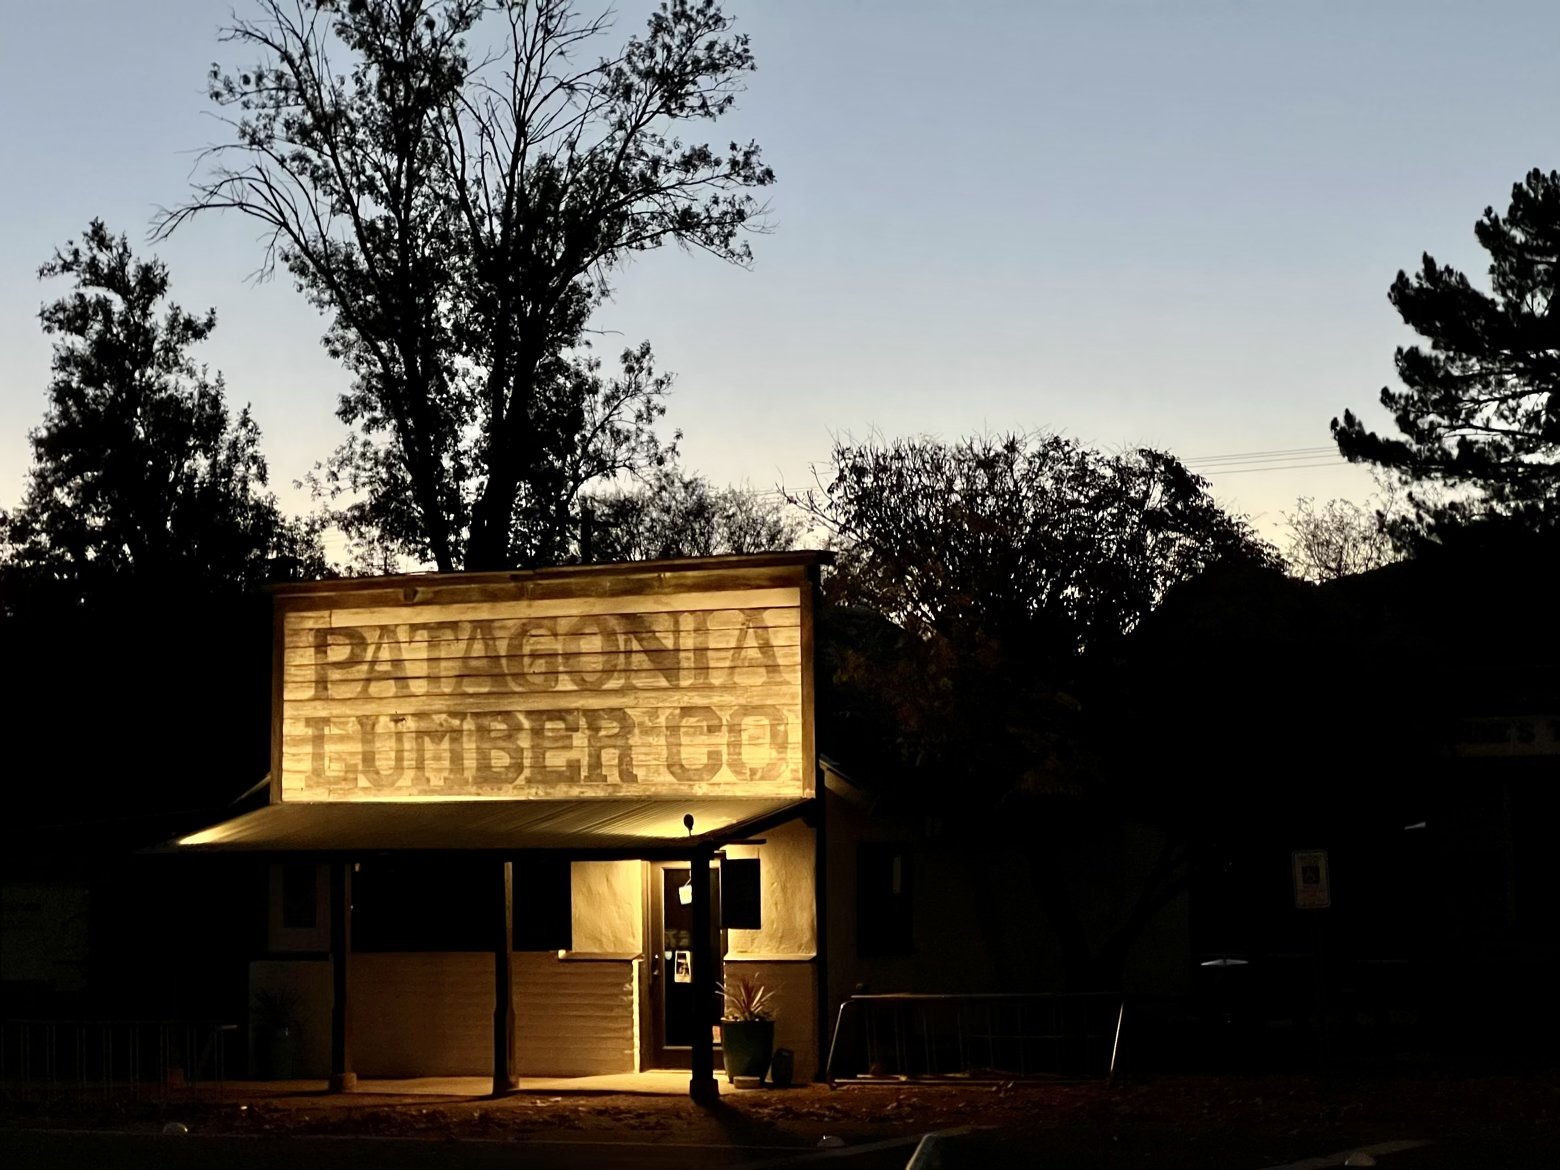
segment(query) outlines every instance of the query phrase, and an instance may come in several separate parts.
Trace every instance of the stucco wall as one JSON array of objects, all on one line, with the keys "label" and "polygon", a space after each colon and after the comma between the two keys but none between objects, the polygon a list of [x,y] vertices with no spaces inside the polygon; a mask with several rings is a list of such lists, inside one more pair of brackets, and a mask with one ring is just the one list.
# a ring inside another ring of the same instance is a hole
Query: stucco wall
[{"label": "stucco wall", "polygon": [[817,952],[815,888],[815,831],[798,820],[765,832],[763,846],[728,845],[724,852],[731,858],[758,858],[760,862],[761,902],[761,930],[727,929],[728,955],[810,958]]},{"label": "stucco wall", "polygon": [[636,955],[643,952],[642,863],[637,861],[577,861],[572,864],[572,896],[573,952]]}]

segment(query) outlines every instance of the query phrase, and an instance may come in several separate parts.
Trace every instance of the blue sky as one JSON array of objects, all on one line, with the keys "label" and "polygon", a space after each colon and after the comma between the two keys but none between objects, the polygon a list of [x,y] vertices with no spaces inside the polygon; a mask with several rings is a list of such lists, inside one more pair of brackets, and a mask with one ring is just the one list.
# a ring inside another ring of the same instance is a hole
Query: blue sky
[{"label": "blue sky", "polygon": [[[685,463],[721,482],[804,485],[835,434],[938,434],[1045,427],[1105,446],[1154,444],[1188,458],[1326,446],[1328,420],[1348,406],[1384,423],[1375,395],[1392,377],[1392,347],[1410,339],[1385,298],[1394,274],[1428,252],[1484,276],[1471,224],[1531,167],[1560,167],[1560,7],[1553,2],[1273,2],[728,0],[759,60],[739,109],[712,137],[757,137],[780,180],[772,192],[774,234],[757,239],[751,272],[668,248],[628,268],[597,323],[630,343],[649,337],[662,367],[678,374],[667,423],[682,428]],[[18,502],[30,456],[25,434],[42,416],[50,347],[35,321],[39,305],[66,289],[36,281],[36,267],[95,215],[140,240],[156,207],[182,198],[195,150],[215,137],[202,88],[208,63],[232,58],[215,37],[231,6],[206,0],[54,0],[11,7],[0,43],[0,99],[6,175],[0,198],[0,508]],[[200,356],[227,376],[230,399],[253,404],[280,495],[301,506],[290,484],[336,445],[343,433],[331,410],[345,379],[318,344],[322,322],[285,280],[255,286],[256,227],[240,219],[205,218],[158,247],[186,308],[218,307],[219,328]],[[1211,476],[1220,499],[1270,528],[1299,495],[1364,497],[1372,487],[1364,471],[1323,458],[1324,466]],[[646,4],[617,0],[620,30],[641,25]]]}]

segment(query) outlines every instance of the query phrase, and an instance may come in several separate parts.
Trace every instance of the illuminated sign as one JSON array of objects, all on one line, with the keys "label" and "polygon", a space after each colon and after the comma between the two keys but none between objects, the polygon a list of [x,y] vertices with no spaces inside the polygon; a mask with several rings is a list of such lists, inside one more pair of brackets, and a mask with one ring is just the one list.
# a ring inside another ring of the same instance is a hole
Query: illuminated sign
[{"label": "illuminated sign", "polygon": [[1294,891],[1294,902],[1297,910],[1330,908],[1330,879],[1327,852],[1323,850],[1293,851],[1292,858],[1292,868]]},{"label": "illuminated sign", "polygon": [[1460,756],[1527,756],[1560,755],[1560,716],[1533,715],[1518,717],[1498,717],[1464,720],[1455,728],[1453,753]]},{"label": "illuminated sign", "polygon": [[280,746],[282,799],[303,801],[351,798],[749,795],[803,793],[803,635],[799,586],[604,596],[441,603],[437,586],[409,605],[352,605],[353,594],[323,595],[328,608],[304,607],[283,599]]}]

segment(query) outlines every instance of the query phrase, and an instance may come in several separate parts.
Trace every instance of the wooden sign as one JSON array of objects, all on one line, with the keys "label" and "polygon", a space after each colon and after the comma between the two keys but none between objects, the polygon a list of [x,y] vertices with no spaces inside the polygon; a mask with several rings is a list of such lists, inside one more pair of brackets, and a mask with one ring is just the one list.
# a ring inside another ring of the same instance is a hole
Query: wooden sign
[{"label": "wooden sign", "polygon": [[700,589],[722,579],[681,572],[674,581],[628,581],[618,596],[594,574],[574,597],[567,578],[544,589],[496,588],[474,601],[475,587],[422,585],[411,602],[384,604],[386,594],[366,591],[279,596],[279,767],[282,800],[699,795],[803,795],[808,788],[803,738],[810,740],[810,630],[804,629],[806,576],[792,571],[787,584]]}]

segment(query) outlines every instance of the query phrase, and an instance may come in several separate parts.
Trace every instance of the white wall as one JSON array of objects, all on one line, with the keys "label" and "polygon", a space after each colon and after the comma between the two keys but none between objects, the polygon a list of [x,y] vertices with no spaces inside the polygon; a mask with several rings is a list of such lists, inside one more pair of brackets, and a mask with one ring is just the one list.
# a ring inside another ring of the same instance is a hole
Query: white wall
[{"label": "white wall", "polygon": [[572,951],[582,954],[638,955],[644,950],[643,863],[638,861],[577,861],[572,863]]},{"label": "white wall", "polygon": [[734,845],[725,847],[726,857],[760,859],[761,903],[761,930],[727,930],[729,956],[767,956],[791,958],[811,958],[817,953],[817,934],[815,888],[815,831],[800,821],[792,821],[764,834],[765,845]]}]

